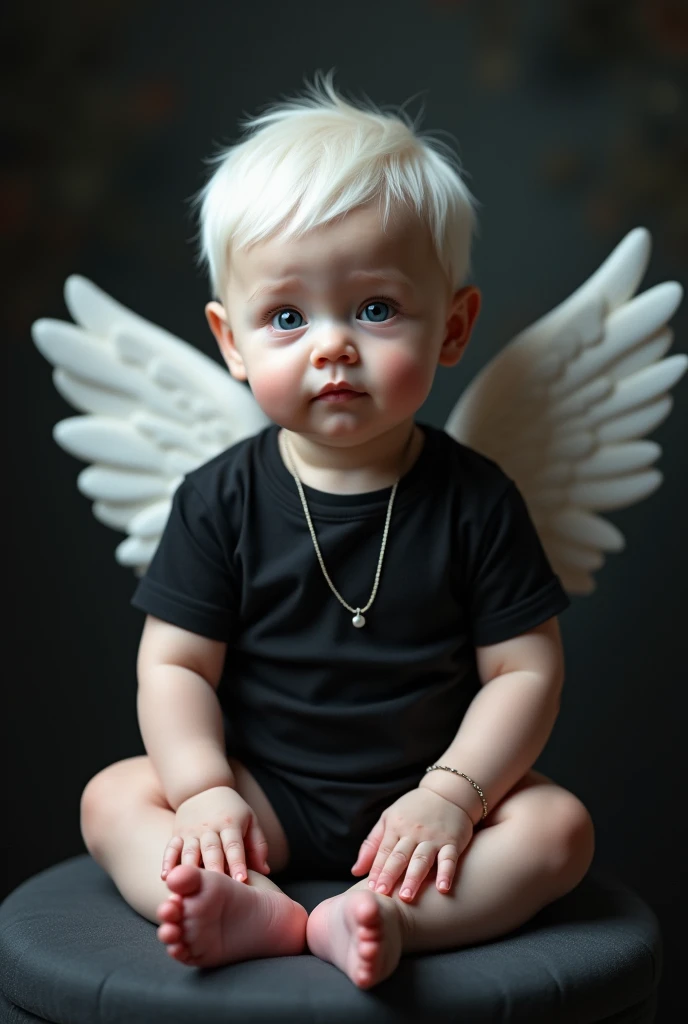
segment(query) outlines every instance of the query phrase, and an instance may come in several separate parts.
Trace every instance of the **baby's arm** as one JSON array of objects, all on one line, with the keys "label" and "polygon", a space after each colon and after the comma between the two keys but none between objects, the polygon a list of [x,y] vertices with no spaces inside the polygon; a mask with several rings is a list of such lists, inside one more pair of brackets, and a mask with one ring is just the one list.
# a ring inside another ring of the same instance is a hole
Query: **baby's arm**
[{"label": "baby's arm", "polygon": [[145,748],[159,776],[168,802],[175,811],[187,799],[213,787],[221,786],[235,788],[235,780],[226,755],[222,714],[216,692],[223,668],[227,644],[205,638],[152,617],[147,616],[139,649],[137,667],[139,683],[137,701],[139,723]]},{"label": "baby's arm", "polygon": [[[508,641],[476,649],[476,659],[482,686],[471,703],[451,744],[436,761],[467,775],[481,787],[490,812],[528,772],[544,748],[559,711],[564,672],[562,650],[557,620],[553,617],[545,623]],[[422,777],[416,789],[404,794],[386,810],[362,844],[352,873],[369,873],[369,884],[385,893],[391,892],[401,873],[407,871],[399,898],[412,900],[437,857],[436,888],[450,892],[458,860],[471,842],[474,826],[483,818],[482,800],[469,781],[451,771],[433,770]]]},{"label": "baby's arm", "polygon": [[238,881],[248,881],[248,867],[267,873],[268,844],[254,811],[236,791],[234,776],[227,759],[222,714],[216,691],[221,677],[226,651],[226,643],[208,639],[149,616],[144,627],[138,658],[138,708],[140,728],[148,755],[159,776],[167,801],[175,812],[173,834],[161,856],[161,876],[163,880],[177,863],[195,864],[224,873],[226,864],[230,875]]},{"label": "baby's arm", "polygon": [[[564,675],[564,660],[557,618],[552,618],[536,628],[505,642],[476,649],[477,666],[482,687],[470,705],[449,748],[437,759],[437,763],[452,767],[466,774],[481,786],[490,811],[528,771],[541,753],[550,735],[559,712]],[[475,825],[482,817],[482,804],[479,796],[469,782],[450,772],[435,770],[423,776],[419,788],[429,788],[465,809]]]}]

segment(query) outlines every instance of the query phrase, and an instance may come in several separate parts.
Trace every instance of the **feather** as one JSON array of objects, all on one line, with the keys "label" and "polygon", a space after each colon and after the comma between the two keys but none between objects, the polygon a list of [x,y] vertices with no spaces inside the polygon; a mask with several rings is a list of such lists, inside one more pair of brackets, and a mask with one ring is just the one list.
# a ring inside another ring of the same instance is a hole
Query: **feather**
[{"label": "feather", "polygon": [[54,438],[66,451],[90,465],[78,475],[78,490],[93,501],[93,514],[101,523],[130,535],[115,549],[116,561],[142,575],[153,556],[169,514],[173,494],[184,475],[233,444],[259,431],[269,423],[249,389],[234,379],[218,364],[186,343],[127,309],[85,278],[72,275],[65,284],[65,300],[75,323],[40,318],[32,326],[32,337],[38,349],[55,368],[53,380],[58,391],[81,415],[61,420],[54,428]]},{"label": "feather", "polygon": [[645,499],[661,485],[663,475],[652,467],[661,455],[661,446],[644,438],[668,416],[673,405],[670,393],[688,369],[688,356],[681,354],[666,357],[674,336],[667,324],[682,299],[682,288],[675,282],[665,282],[635,296],[650,257],[650,235],[642,228],[630,232],[589,280],[560,305],[518,335],[475,378],[453,408],[444,428],[457,440],[494,459],[520,489],[551,563],[569,593],[590,594],[595,586],[592,574],[603,566],[603,551],[621,552],[625,540],[616,527],[593,513],[626,507]]}]

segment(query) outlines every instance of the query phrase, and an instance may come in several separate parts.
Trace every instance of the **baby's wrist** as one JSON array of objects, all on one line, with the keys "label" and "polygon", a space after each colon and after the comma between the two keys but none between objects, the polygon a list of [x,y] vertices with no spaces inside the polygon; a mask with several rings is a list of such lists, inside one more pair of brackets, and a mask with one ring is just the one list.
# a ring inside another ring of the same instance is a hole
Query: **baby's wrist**
[{"label": "baby's wrist", "polygon": [[417,788],[429,790],[446,799],[465,813],[474,828],[482,815],[482,804],[479,810],[474,806],[476,800],[480,803],[479,798],[468,782],[462,787],[463,779],[455,776],[451,776],[446,772],[437,770],[424,775]]},{"label": "baby's wrist", "polygon": [[212,789],[219,788],[236,789],[234,775],[228,767],[227,772],[222,771],[214,775],[206,774],[195,777],[186,777],[181,781],[166,795],[171,807],[176,810],[183,803]]}]

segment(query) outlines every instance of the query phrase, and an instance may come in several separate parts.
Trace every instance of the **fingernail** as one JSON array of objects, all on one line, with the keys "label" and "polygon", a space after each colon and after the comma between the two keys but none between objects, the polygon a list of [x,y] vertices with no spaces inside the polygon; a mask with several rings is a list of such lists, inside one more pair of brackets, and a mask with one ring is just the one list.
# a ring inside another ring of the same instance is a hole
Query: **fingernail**
[{"label": "fingernail", "polygon": [[375,881],[371,879],[371,880],[368,881],[368,886],[369,888],[374,890],[375,888]]},{"label": "fingernail", "polygon": [[445,881],[443,881],[439,883],[439,889],[444,891],[448,890],[449,886],[449,884]]},{"label": "fingernail", "polygon": [[387,887],[383,884],[379,884],[377,887],[376,891],[380,893],[385,893]]},{"label": "fingernail", "polygon": [[400,895],[407,898],[411,896],[411,890],[408,888],[406,888],[401,891]]},{"label": "fingernail", "polygon": [[236,874],[235,879],[238,881],[243,881],[245,878],[244,874],[240,872]]}]

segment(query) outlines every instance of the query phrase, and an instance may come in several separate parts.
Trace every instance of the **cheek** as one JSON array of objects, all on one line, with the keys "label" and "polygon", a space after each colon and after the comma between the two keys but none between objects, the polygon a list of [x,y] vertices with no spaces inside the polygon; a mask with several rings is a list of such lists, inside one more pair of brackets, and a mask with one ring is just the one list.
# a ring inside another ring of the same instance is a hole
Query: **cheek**
[{"label": "cheek", "polygon": [[388,353],[379,368],[379,380],[387,393],[392,397],[398,397],[402,402],[413,401],[418,401],[422,403],[426,398],[432,383],[432,376],[422,361],[408,353],[398,351]]},{"label": "cheek", "polygon": [[256,365],[249,368],[249,381],[254,397],[266,414],[278,422],[281,412],[290,408],[293,404],[294,396],[298,394],[301,386],[300,381],[293,371],[286,365],[270,366]]}]

